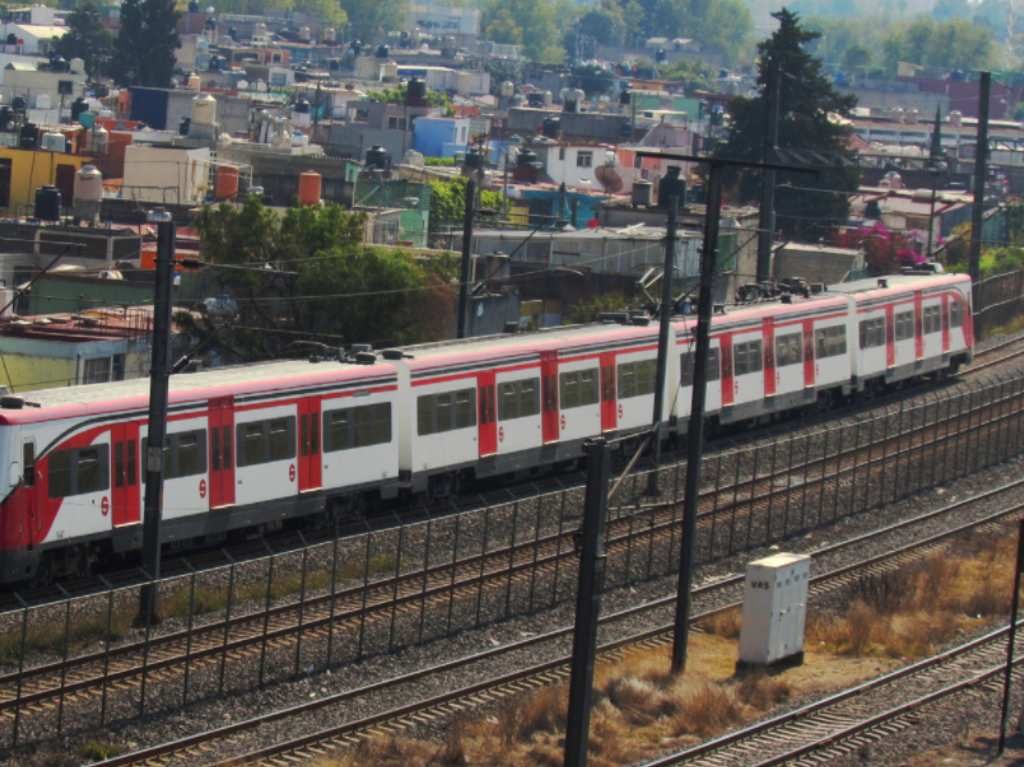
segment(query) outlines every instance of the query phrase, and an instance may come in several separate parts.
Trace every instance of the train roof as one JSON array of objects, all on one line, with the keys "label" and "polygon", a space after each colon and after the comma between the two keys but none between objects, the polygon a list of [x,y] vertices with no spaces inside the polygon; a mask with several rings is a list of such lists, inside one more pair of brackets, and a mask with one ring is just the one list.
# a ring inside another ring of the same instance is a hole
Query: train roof
[{"label": "train roof", "polygon": [[[369,365],[323,361],[316,363],[305,360],[287,360],[215,368],[193,373],[180,373],[171,376],[169,382],[169,400],[172,405],[232,394],[236,396],[257,395],[285,389],[313,388],[351,381],[368,384],[393,382],[396,378],[395,366],[383,359]],[[24,392],[24,399],[29,406],[22,409],[0,409],[0,423],[20,423],[147,407],[150,382],[148,378],[136,378],[122,381],[62,387]]]},{"label": "train roof", "polygon": [[926,274],[917,273],[915,274],[897,274],[840,283],[828,286],[829,293],[852,295],[858,300],[865,298],[886,296],[931,287],[945,287],[958,284],[970,284],[970,279],[968,275],[953,273]]}]

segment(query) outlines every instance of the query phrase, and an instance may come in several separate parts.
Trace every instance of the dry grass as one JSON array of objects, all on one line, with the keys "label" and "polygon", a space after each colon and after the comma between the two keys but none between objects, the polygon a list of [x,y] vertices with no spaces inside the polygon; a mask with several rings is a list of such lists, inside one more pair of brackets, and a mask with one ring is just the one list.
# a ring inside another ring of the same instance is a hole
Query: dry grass
[{"label": "dry grass", "polygon": [[723,611],[698,621],[698,628],[714,635],[729,639],[734,639],[740,636],[742,625],[742,616],[739,608]]},{"label": "dry grass", "polygon": [[808,645],[847,656],[881,656],[897,658],[918,658],[935,652],[937,647],[957,634],[1005,613],[1009,607],[1015,542],[1010,535],[976,534],[959,539],[955,548],[937,552],[911,567],[863,579],[857,584],[853,598],[845,612],[818,615],[808,622],[806,638]]}]

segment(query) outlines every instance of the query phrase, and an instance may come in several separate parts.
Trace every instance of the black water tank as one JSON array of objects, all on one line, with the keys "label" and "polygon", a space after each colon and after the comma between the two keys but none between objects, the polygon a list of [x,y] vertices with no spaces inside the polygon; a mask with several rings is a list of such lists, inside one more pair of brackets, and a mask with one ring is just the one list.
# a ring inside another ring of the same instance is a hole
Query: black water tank
[{"label": "black water tank", "polygon": [[293,112],[301,114],[308,114],[311,110],[310,102],[304,98],[300,98],[294,103]]},{"label": "black water tank", "polygon": [[422,80],[414,77],[410,79],[407,85],[406,96],[406,105],[421,104],[425,102],[427,93],[426,83]]},{"label": "black water tank", "polygon": [[475,170],[483,168],[485,159],[483,154],[476,147],[472,147],[466,152],[464,159],[463,164],[466,169]]},{"label": "black water tank", "polygon": [[21,128],[19,142],[19,148],[24,149],[36,149],[38,141],[38,134],[36,125],[33,123],[27,123]]},{"label": "black water tank", "polygon": [[382,146],[373,146],[366,152],[365,163],[366,168],[378,168],[384,170],[389,168],[391,163],[390,152]]},{"label": "black water tank", "polygon": [[77,122],[81,114],[89,110],[89,107],[84,98],[80,96],[71,104],[71,119],[73,123]]},{"label": "black water tank", "polygon": [[542,132],[545,137],[552,138],[559,138],[561,127],[561,122],[560,118],[554,117],[548,117],[543,120],[542,128]]},{"label": "black water tank", "polygon": [[576,113],[578,110],[578,104],[575,98],[570,99],[568,98],[563,101],[563,111],[567,113]]},{"label": "black water tank", "polygon": [[15,112],[22,112],[26,111],[27,103],[24,97],[17,96],[12,99],[11,105]]},{"label": "black water tank", "polygon": [[376,49],[375,54],[376,58],[383,59],[388,58],[390,52],[387,45],[381,44]]},{"label": "black water tank", "polygon": [[181,118],[179,122],[178,133],[182,136],[186,136],[189,134],[191,122],[191,118],[187,116]]},{"label": "black water tank", "polygon": [[629,106],[631,103],[631,90],[622,90],[619,97],[619,102],[621,106]]},{"label": "black water tank", "polygon": [[529,149],[524,149],[518,152],[516,162],[520,166],[525,166],[538,161],[538,157],[536,153]]},{"label": "black water tank", "polygon": [[199,13],[200,7],[198,0],[191,0],[188,4],[188,13]]},{"label": "black water tank", "polygon": [[0,131],[6,131],[10,128],[13,117],[11,108],[7,106],[2,106],[0,109]]},{"label": "black water tank", "polygon": [[60,190],[54,186],[44,186],[37,190],[35,197],[34,212],[34,218],[46,221],[60,221],[62,198]]}]

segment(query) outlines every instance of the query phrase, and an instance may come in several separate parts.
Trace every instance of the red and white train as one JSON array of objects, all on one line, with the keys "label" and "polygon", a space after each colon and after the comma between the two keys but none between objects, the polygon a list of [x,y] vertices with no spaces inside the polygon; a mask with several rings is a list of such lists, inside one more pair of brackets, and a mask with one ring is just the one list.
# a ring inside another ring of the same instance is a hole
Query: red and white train
[{"label": "red and white train", "polygon": [[[357,499],[393,497],[401,493],[449,494],[464,477],[484,478],[578,459],[589,436],[639,431],[650,425],[653,408],[658,327],[651,325],[598,324],[389,350],[371,356],[372,364],[294,361],[250,365],[177,375],[171,379],[162,530],[163,542],[202,543],[234,530],[274,525]],[[970,279],[962,275],[916,274],[840,284],[812,296],[726,309],[713,317],[707,413],[722,424],[756,418],[928,374],[952,372],[971,359],[973,346]],[[31,408],[10,397],[0,411],[0,462],[7,467],[0,506],[0,581],[12,582],[42,574],[83,571],[106,557],[140,547],[148,381],[139,380],[30,392]],[[665,420],[676,433],[686,431],[691,395],[694,316],[674,318],[665,395]]]}]

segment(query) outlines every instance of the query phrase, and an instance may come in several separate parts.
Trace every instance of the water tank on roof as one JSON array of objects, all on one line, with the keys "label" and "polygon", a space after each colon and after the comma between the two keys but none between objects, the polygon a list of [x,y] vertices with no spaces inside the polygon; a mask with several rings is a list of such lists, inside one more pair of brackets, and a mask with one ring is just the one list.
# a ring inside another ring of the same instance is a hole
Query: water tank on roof
[{"label": "water tank on roof", "polygon": [[373,146],[366,152],[365,161],[365,167],[368,169],[374,169],[386,170],[390,168],[391,162],[390,152],[383,147],[379,146]]},{"label": "water tank on roof", "polygon": [[35,197],[34,210],[34,218],[45,221],[60,221],[62,200],[60,190],[54,186],[44,186],[37,190]]},{"label": "water tank on roof", "polygon": [[296,127],[303,128],[308,127],[311,122],[311,106],[309,101],[304,98],[299,98],[294,104],[291,118],[293,123]]},{"label": "water tank on roof", "polygon": [[423,80],[414,77],[407,83],[406,98],[406,105],[420,105],[426,102],[427,88],[426,84]]},{"label": "water tank on roof", "polygon": [[19,148],[24,149],[33,149],[37,148],[37,142],[38,138],[36,125],[32,123],[27,123],[22,128],[20,132],[19,143]]},{"label": "water tank on roof", "polygon": [[224,164],[216,166],[214,196],[216,200],[230,200],[235,199],[239,190],[239,171],[238,167],[231,165]]},{"label": "water tank on roof", "polygon": [[620,91],[619,102],[620,106],[627,107],[631,104],[632,96],[631,91],[627,89]]},{"label": "water tank on roof", "polygon": [[298,186],[298,201],[300,205],[317,205],[321,202],[322,179],[321,175],[314,171],[304,171],[299,175]]},{"label": "water tank on roof", "polygon": [[88,164],[83,166],[76,172],[73,196],[73,202],[76,207],[81,202],[97,202],[102,200],[103,192],[102,182],[103,178],[101,171],[94,165]]},{"label": "water tank on roof", "polygon": [[390,51],[387,45],[381,44],[376,49],[375,54],[376,58],[381,59],[387,59],[390,54]]},{"label": "water tank on roof", "polygon": [[466,152],[463,163],[464,167],[468,170],[477,170],[484,167],[484,156],[477,147],[472,147]]},{"label": "water tank on roof", "polygon": [[561,129],[561,122],[560,118],[554,117],[548,117],[543,120],[542,127],[542,132],[545,137],[555,139],[559,137]]},{"label": "water tank on roof", "polygon": [[201,90],[201,78],[197,73],[193,72],[188,75],[186,83],[187,89],[195,91]]},{"label": "water tank on roof", "polygon": [[331,27],[328,27],[323,29],[321,36],[322,41],[326,43],[335,43],[337,38],[337,33],[335,28]]},{"label": "water tank on roof", "polygon": [[109,146],[109,132],[101,125],[94,125],[93,129],[88,132],[89,142],[89,149],[92,154],[106,154]]},{"label": "water tank on roof", "polygon": [[631,202],[634,207],[650,207],[653,197],[653,185],[650,181],[642,180],[635,180],[632,185]]},{"label": "water tank on roof", "polygon": [[73,123],[78,122],[81,114],[85,112],[89,111],[89,107],[84,98],[79,96],[71,105],[71,119]]},{"label": "water tank on roof", "polygon": [[0,131],[7,131],[11,126],[13,119],[13,114],[11,108],[7,106],[2,106],[0,109]]},{"label": "water tank on roof", "polygon": [[312,34],[310,26],[301,26],[298,32],[299,39],[305,42],[309,42],[312,38]]},{"label": "water tank on roof", "polygon": [[188,4],[188,13],[200,13],[200,6],[197,0],[191,0]]},{"label": "water tank on roof", "polygon": [[17,112],[24,112],[27,107],[27,103],[24,97],[19,96],[15,96],[12,100],[11,107]]},{"label": "water tank on roof", "polygon": [[396,62],[389,60],[382,65],[382,76],[384,80],[393,81],[398,79],[398,66]]},{"label": "water tank on roof", "polygon": [[193,99],[191,113],[191,121],[193,125],[208,126],[214,126],[216,119],[216,111],[217,103],[215,98],[209,94],[200,94]]},{"label": "water tank on roof", "polygon": [[54,152],[64,152],[66,147],[66,139],[63,133],[52,131],[47,131],[42,134],[40,145],[42,150]]},{"label": "water tank on roof", "polygon": [[515,86],[513,82],[508,80],[501,82],[500,91],[500,95],[506,98],[510,98],[514,95],[515,91]]}]

